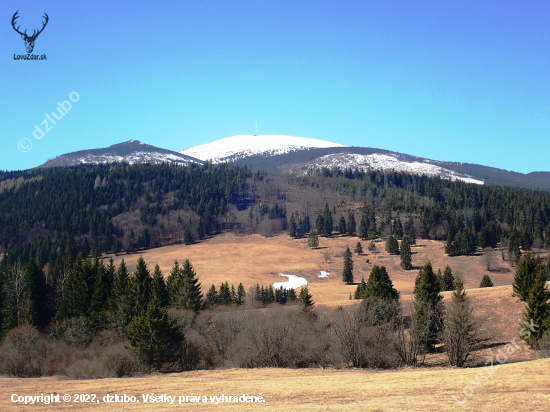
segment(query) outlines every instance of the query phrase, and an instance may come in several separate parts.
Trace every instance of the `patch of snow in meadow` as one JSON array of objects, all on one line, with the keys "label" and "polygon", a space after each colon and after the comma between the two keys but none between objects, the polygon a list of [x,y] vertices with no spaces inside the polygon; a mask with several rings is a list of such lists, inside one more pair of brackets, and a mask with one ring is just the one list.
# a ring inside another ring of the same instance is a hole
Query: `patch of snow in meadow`
[{"label": "patch of snow in meadow", "polygon": [[331,274],[328,272],[324,271],[320,271],[321,274],[317,277],[321,278],[325,278],[329,276]]},{"label": "patch of snow in meadow", "polygon": [[302,286],[308,285],[307,284],[307,280],[304,278],[299,276],[293,275],[283,274],[278,275],[286,278],[287,276],[288,280],[283,282],[274,282],[272,286],[276,289],[282,288],[289,289],[296,289]]}]

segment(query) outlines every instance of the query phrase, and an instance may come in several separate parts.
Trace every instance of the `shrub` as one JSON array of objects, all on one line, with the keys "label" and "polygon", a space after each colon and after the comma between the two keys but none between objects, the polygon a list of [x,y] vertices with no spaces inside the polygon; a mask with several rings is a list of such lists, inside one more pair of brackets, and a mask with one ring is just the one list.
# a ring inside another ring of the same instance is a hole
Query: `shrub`
[{"label": "shrub", "polygon": [[44,337],[33,327],[29,325],[21,325],[9,331],[4,339],[0,348],[0,372],[11,376],[24,377],[36,377],[41,375],[41,361],[45,358],[47,350]]}]

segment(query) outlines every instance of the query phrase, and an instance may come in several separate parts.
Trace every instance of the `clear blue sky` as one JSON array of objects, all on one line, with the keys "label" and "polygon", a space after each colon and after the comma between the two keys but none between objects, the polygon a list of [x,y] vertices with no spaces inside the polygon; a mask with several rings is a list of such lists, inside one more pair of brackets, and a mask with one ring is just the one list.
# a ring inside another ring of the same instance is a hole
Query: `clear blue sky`
[{"label": "clear blue sky", "polygon": [[[62,153],[105,146],[133,139],[176,151],[236,134],[252,134],[257,120],[260,134],[285,134],[328,140],[348,145],[382,148],[440,160],[476,163],[523,172],[550,170],[550,3],[546,1],[336,1],[310,0],[244,1],[22,1],[3,0],[0,6],[0,170],[28,169]],[[51,19],[36,41],[34,54],[47,54],[47,61],[14,61],[13,54],[25,54],[24,42],[9,24],[14,11],[19,10],[21,29],[40,28],[44,11]],[[33,137],[32,130],[74,90],[81,99],[40,141]],[[18,142],[25,137],[32,141],[32,149],[25,153],[18,149]]]}]

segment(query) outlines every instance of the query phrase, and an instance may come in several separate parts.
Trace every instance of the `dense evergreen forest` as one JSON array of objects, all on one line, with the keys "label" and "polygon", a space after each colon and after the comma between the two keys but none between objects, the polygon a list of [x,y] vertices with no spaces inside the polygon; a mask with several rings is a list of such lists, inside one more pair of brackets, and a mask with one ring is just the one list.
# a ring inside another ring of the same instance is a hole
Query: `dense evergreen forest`
[{"label": "dense evergreen forest", "polygon": [[[550,194],[541,191],[476,185],[423,176],[375,171],[317,169],[305,176],[280,175],[236,165],[206,165],[100,165],[4,173],[0,182],[0,231],[3,256],[0,265],[0,330],[3,341],[0,352],[0,365],[17,376],[37,376],[57,373],[53,365],[62,364],[63,352],[75,350],[71,356],[97,357],[109,376],[122,376],[136,370],[137,363],[154,369],[173,370],[216,367],[230,361],[239,367],[278,366],[303,367],[322,364],[385,367],[422,362],[417,353],[411,354],[396,343],[388,353],[388,346],[373,339],[373,328],[386,327],[383,338],[403,340],[405,325],[397,293],[385,268],[375,266],[368,280],[360,283],[354,296],[367,302],[355,313],[337,311],[320,316],[307,286],[297,292],[257,285],[246,292],[244,286],[225,283],[203,290],[191,263],[187,259],[181,265],[176,261],[166,280],[157,265],[152,271],[141,257],[133,273],[129,273],[123,261],[119,268],[101,258],[104,253],[133,253],[145,248],[177,242],[191,244],[225,230],[272,235],[285,231],[293,238],[309,237],[309,247],[318,247],[320,237],[355,236],[369,241],[369,251],[374,247],[373,239],[384,238],[389,253],[400,254],[402,267],[410,269],[410,247],[420,238],[445,240],[448,255],[474,254],[481,248],[505,244],[511,261],[519,263],[513,290],[527,302],[527,310],[539,314],[547,310],[545,288],[539,300],[529,294],[533,284],[544,283],[550,270],[524,250],[550,246]],[[464,294],[461,281],[455,282],[449,266],[442,275],[434,273],[429,262],[420,270],[415,287],[418,323],[430,315],[443,320],[439,291],[456,289],[455,303],[460,310]],[[259,344],[278,331],[308,339],[277,357],[265,358],[270,351]],[[238,308],[246,304],[253,308],[275,305],[297,304],[299,311],[229,315],[207,309],[226,307]],[[10,350],[22,357],[19,341],[52,351],[53,355],[39,354],[40,370],[25,360],[11,360]],[[428,353],[434,346],[443,324],[439,321],[416,337]],[[68,376],[104,376],[91,366],[88,370],[77,361],[76,366],[62,366]],[[353,283],[351,252],[348,248],[344,257],[343,282]],[[354,328],[361,331],[361,354],[348,352],[358,344],[346,339]],[[335,342],[319,347],[331,327],[340,341],[335,352],[328,350]],[[371,347],[381,346],[376,358],[370,359]],[[257,324],[276,325],[259,331]],[[465,359],[451,360],[451,364],[461,365]],[[393,314],[381,323],[380,314]],[[242,351],[243,345],[253,345],[255,349]],[[362,247],[359,241],[354,253],[361,253]],[[544,274],[532,279],[531,272]],[[24,371],[17,370],[19,364],[26,365]]]},{"label": "dense evergreen forest", "polygon": [[32,257],[43,264],[54,262],[61,255],[75,259],[79,252],[85,257],[94,252],[129,252],[176,242],[191,243],[226,229],[269,235],[296,226],[289,234],[293,237],[304,237],[311,228],[310,219],[321,236],[330,236],[334,233],[358,234],[364,240],[395,235],[401,240],[404,231],[409,236],[447,241],[446,251],[449,255],[472,254],[477,248],[492,247],[503,240],[512,255],[520,256],[518,251],[550,246],[550,194],[542,191],[451,182],[440,178],[390,172],[320,169],[300,177],[274,174],[237,165],[179,165],[94,165],[2,173],[0,184],[0,249],[4,254],[4,263],[28,262]]}]

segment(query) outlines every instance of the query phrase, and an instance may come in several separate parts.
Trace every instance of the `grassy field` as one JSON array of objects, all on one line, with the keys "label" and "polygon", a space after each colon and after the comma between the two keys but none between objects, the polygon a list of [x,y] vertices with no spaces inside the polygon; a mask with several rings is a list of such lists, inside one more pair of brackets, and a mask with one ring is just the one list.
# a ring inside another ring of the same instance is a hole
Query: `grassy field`
[{"label": "grassy field", "polygon": [[[348,245],[352,251],[359,239],[347,237],[321,238],[319,250],[308,249],[306,239],[294,240],[285,235],[266,238],[259,235],[238,236],[228,233],[191,245],[175,245],[142,251],[142,255],[152,270],[157,262],[166,277],[176,258],[180,263],[188,257],[195,268],[204,291],[213,283],[217,286],[226,281],[237,286],[241,281],[247,290],[258,283],[266,285],[285,279],[278,274],[292,274],[302,276],[307,280],[315,300],[319,304],[333,302],[345,303],[357,286],[343,284],[341,278],[343,266],[342,253]],[[499,258],[497,271],[488,272],[485,266],[485,258],[482,254],[471,256],[447,257],[444,252],[444,242],[425,240],[418,240],[418,244],[412,248],[414,269],[409,271],[401,270],[399,256],[391,255],[384,252],[384,242],[376,242],[377,253],[367,252],[367,242],[362,242],[363,248],[367,253],[359,255],[354,254],[354,274],[356,283],[363,277],[367,279],[373,265],[385,265],[397,290],[404,296],[411,294],[419,268],[429,259],[435,270],[439,269],[443,270],[447,264],[453,269],[453,273],[462,277],[467,289],[477,288],[484,274],[489,274],[495,286],[511,285],[514,272],[508,263]],[[115,256],[117,266],[123,258],[130,269],[134,268],[139,254]],[[320,271],[327,271],[331,275],[326,278],[319,278]]]},{"label": "grassy field", "polygon": [[[183,410],[218,410],[377,411],[429,411],[472,410],[500,411],[507,410],[536,411],[547,410],[550,399],[550,360],[539,359],[536,353],[522,346],[486,380],[477,375],[488,369],[478,368],[459,369],[446,367],[446,358],[443,353],[432,355],[427,360],[428,367],[399,369],[386,371],[368,370],[300,369],[233,369],[146,376],[137,378],[71,381],[54,378],[26,379],[1,378],[0,409],[8,411],[56,410],[62,408],[88,410],[157,410],[168,408]],[[264,285],[283,280],[278,274],[294,274],[306,278],[319,308],[356,305],[360,302],[347,299],[356,287],[341,283],[342,253],[348,244],[352,250],[359,239],[340,237],[321,239],[321,249],[308,249],[305,240],[293,240],[284,235],[270,238],[224,234],[190,246],[176,245],[144,251],[143,256],[152,269],[157,262],[167,277],[174,260],[191,259],[205,291],[213,282],[216,286],[225,281],[235,284],[242,282],[247,289],[257,283]],[[414,270],[404,271],[399,266],[399,257],[387,255],[382,242],[377,243],[378,252],[354,256],[356,281],[367,277],[374,264],[385,265],[397,289],[401,292],[403,305],[408,307],[418,268],[429,259],[436,270],[450,264],[454,273],[463,277],[476,314],[485,319],[485,329],[495,337],[496,345],[483,351],[477,363],[481,365],[518,334],[523,304],[512,298],[513,269],[504,261],[497,261],[497,271],[487,272],[484,255],[451,258],[445,255],[443,242],[420,240],[413,250]],[[12,394],[35,395],[58,394],[96,394],[101,403],[63,403],[26,405],[10,401]],[[265,403],[211,403],[209,396],[231,396],[263,396]],[[103,403],[103,397],[108,394],[135,396],[139,403]],[[143,402],[142,394],[177,396],[174,404]],[[179,397],[193,395],[208,396],[207,403],[178,405]],[[489,274],[495,284],[494,288],[477,289],[483,274]],[[139,255],[135,254],[115,257],[117,265],[123,257],[132,271]],[[463,401],[464,386],[471,386],[472,395],[460,406],[451,396]],[[321,270],[329,272],[329,278],[318,278]],[[450,292],[443,292],[445,300],[450,299]]]},{"label": "grassy field", "polygon": [[[550,360],[538,360],[527,362],[503,364],[489,377],[488,369],[483,371],[485,379],[479,378],[480,368],[465,369],[445,368],[407,368],[389,371],[358,370],[284,369],[237,369],[193,372],[137,378],[81,381],[61,381],[56,378],[22,379],[1,378],[0,411],[45,411],[62,409],[104,411],[120,410],[137,411],[176,410],[239,410],[278,411],[285,410],[308,411],[508,411],[546,411],[550,402]],[[50,393],[65,394],[96,394],[101,403],[56,403],[48,405],[27,405],[10,402],[11,395],[37,395]],[[202,396],[257,396],[261,394],[266,403],[218,403],[178,404],[179,396],[188,396],[192,394]],[[108,393],[135,396],[139,403],[104,403],[101,398]],[[144,403],[142,394],[150,394],[176,396],[175,404],[171,405],[164,403]],[[466,393],[471,394],[461,406],[453,399],[452,394],[461,402],[464,398],[463,390],[467,386]]]}]

